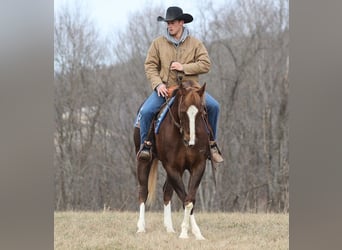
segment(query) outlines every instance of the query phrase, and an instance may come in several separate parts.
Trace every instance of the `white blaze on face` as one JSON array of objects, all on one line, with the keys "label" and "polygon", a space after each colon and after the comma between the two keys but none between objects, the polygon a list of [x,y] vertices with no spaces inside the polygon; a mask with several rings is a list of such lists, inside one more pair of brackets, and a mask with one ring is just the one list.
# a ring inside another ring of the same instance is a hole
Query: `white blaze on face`
[{"label": "white blaze on face", "polygon": [[189,145],[194,145],[195,143],[195,117],[198,112],[198,109],[193,105],[192,105],[188,108],[187,113],[187,114],[189,118],[190,137]]}]

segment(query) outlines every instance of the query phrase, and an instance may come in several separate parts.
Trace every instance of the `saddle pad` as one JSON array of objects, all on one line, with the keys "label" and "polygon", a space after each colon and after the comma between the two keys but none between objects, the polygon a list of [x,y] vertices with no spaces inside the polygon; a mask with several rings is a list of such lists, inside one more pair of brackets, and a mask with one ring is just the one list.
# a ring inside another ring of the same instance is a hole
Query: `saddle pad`
[{"label": "saddle pad", "polygon": [[[159,127],[161,123],[165,117],[167,113],[169,106],[170,108],[174,101],[174,98],[176,97],[172,97],[166,104],[164,107],[160,112],[160,113],[157,118],[156,123],[155,129],[155,133],[158,133]],[[134,123],[134,127],[139,128],[140,128],[140,126],[141,114],[140,109],[135,119]],[[143,104],[141,107],[142,108]]]},{"label": "saddle pad", "polygon": [[134,122],[134,127],[139,128],[140,128],[140,122],[141,116],[140,109],[139,111]]},{"label": "saddle pad", "polygon": [[172,97],[166,104],[162,110],[160,112],[157,118],[155,125],[155,134],[158,134],[159,128],[167,113],[169,109],[172,105],[174,101],[175,97]]}]

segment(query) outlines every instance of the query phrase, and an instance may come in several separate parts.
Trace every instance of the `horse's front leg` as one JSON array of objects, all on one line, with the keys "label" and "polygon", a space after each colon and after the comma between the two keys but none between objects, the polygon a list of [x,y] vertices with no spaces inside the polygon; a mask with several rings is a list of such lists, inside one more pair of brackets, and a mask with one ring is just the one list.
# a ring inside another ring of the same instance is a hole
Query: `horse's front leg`
[{"label": "horse's front leg", "polygon": [[187,204],[184,209],[184,216],[183,221],[181,225],[181,233],[179,237],[180,238],[186,239],[189,238],[188,234],[189,226],[190,228],[189,222],[191,210],[193,209],[193,203],[191,202]]},{"label": "horse's front leg", "polygon": [[148,178],[151,167],[151,163],[150,162],[140,161],[138,159],[137,164],[137,174],[139,186],[139,210],[140,210],[139,214],[139,218],[137,224],[138,229],[137,231],[138,233],[145,232],[145,203],[147,198],[148,192]]},{"label": "horse's front leg", "polygon": [[189,182],[188,193],[188,194],[185,199],[185,204],[188,204],[185,206],[184,219],[182,225],[182,229],[181,238],[186,238],[187,236],[187,232],[189,228],[189,220],[192,230],[192,232],[195,236],[197,240],[205,240],[196,222],[193,212],[193,207],[195,203],[196,193],[203,175],[205,168],[205,160],[204,163],[199,164],[197,168],[194,168],[190,176]]},{"label": "horse's front leg", "polygon": [[192,232],[195,236],[197,240],[205,240],[205,239],[201,233],[201,232],[197,224],[193,213],[192,215],[191,212],[193,209],[193,203],[191,202],[185,206],[184,213],[184,218],[181,227],[182,230],[180,235],[179,238],[181,238],[185,239],[189,238],[188,233],[190,226],[191,224]]},{"label": "horse's front leg", "polygon": [[197,224],[193,212],[191,215],[191,211],[193,211],[193,203],[191,202],[185,206],[184,213],[184,218],[181,227],[182,230],[180,235],[179,238],[181,238],[185,239],[189,238],[188,233],[190,226],[191,224],[192,232],[195,236],[197,240],[205,240],[205,239],[201,233],[201,232]]},{"label": "horse's front leg", "polygon": [[168,233],[175,233],[175,231],[173,227],[171,212],[171,200],[173,193],[173,188],[169,181],[168,176],[163,187],[164,197],[164,225]]},{"label": "horse's front leg", "polygon": [[201,233],[201,232],[197,224],[193,213],[192,215],[191,213],[190,218],[190,222],[192,230],[192,232],[195,236],[197,240],[205,240],[205,239]]},{"label": "horse's front leg", "polygon": [[[182,176],[180,172],[175,170],[180,168],[176,165],[172,165],[174,166],[164,166],[167,172],[167,180],[168,184],[166,185],[172,185],[173,189],[177,194],[180,200],[184,202],[187,195],[185,189],[184,182],[183,184]],[[183,225],[184,224],[186,229],[186,225],[189,225],[189,216],[188,219],[188,224],[184,223],[182,225],[182,232],[180,236],[178,237],[183,238],[188,238],[187,233],[187,229],[183,231]],[[190,215],[190,213],[191,209],[190,209],[188,214]],[[170,192],[171,191],[171,187],[169,187]],[[171,200],[171,196],[169,199]],[[165,203],[165,199],[164,197],[164,201]],[[171,218],[171,217],[172,216],[168,217]],[[164,194],[165,196],[165,191]]]}]

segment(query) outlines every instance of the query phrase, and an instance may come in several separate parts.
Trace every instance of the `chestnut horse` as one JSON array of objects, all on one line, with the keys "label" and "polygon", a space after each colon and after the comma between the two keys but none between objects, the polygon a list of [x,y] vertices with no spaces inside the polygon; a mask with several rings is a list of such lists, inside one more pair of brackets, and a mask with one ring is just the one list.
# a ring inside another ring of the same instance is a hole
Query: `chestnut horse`
[{"label": "chestnut horse", "polygon": [[[192,81],[180,84],[179,88],[175,91],[173,105],[168,107],[169,110],[159,128],[158,133],[154,134],[152,152],[153,152],[151,161],[137,160],[137,174],[139,185],[139,192],[140,212],[139,219],[137,224],[138,232],[145,232],[145,202],[149,203],[154,198],[158,166],[158,160],[160,160],[167,174],[166,180],[163,187],[164,197],[164,222],[167,232],[175,232],[173,228],[171,216],[171,200],[174,190],[183,203],[184,213],[184,218],[181,227],[181,231],[180,238],[188,238],[188,231],[191,225],[193,233],[197,239],[204,239],[197,224],[193,213],[194,209],[196,194],[198,188],[206,167],[206,161],[209,155],[209,135],[208,128],[205,121],[205,108],[204,103],[205,83],[202,87],[195,88]],[[140,149],[140,143],[139,128],[134,128],[134,137],[136,152]],[[187,193],[182,179],[185,170],[189,171],[190,175]]]}]

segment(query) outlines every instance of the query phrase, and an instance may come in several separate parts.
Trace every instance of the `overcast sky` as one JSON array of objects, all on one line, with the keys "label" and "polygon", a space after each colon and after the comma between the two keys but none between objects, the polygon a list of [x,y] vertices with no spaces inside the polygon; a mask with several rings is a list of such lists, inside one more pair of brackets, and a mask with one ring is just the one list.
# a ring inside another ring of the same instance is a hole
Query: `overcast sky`
[{"label": "overcast sky", "polygon": [[[161,6],[165,8],[164,13],[156,13],[156,18],[160,15],[165,16],[165,12],[168,6],[178,6],[182,8],[184,13],[190,13],[196,18],[194,11],[197,7],[198,0],[120,0],[82,0],[82,5],[86,6],[88,10],[90,10],[92,17],[91,17],[98,25],[104,34],[117,30],[126,25],[128,21],[127,16],[131,13],[137,11],[141,9],[147,5],[156,6]],[[72,5],[79,0],[55,0],[54,2],[55,12],[62,6],[67,3]],[[214,4],[221,4],[225,2],[229,2],[234,0],[213,0]]]}]

